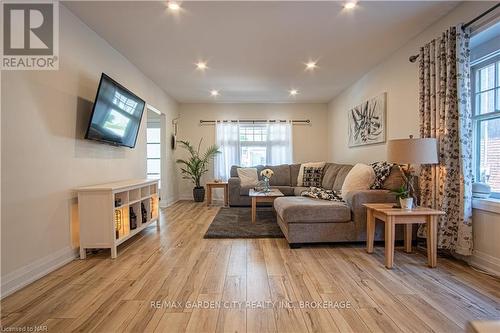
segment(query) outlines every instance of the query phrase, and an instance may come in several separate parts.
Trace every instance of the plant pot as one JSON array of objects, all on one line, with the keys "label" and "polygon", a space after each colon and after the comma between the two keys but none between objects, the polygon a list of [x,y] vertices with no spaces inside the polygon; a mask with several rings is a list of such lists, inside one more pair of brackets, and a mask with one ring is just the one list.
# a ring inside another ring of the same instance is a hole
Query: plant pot
[{"label": "plant pot", "polygon": [[203,202],[205,197],[205,188],[203,187],[197,187],[193,188],[193,197],[195,202]]},{"label": "plant pot", "polygon": [[399,199],[401,208],[405,210],[411,210],[413,207],[413,198],[401,198]]}]

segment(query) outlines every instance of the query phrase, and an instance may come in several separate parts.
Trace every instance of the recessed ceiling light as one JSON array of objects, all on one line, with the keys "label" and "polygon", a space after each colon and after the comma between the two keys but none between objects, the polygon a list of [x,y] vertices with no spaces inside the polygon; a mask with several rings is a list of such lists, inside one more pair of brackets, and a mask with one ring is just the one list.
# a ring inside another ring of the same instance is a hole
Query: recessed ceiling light
[{"label": "recessed ceiling light", "polygon": [[180,9],[181,8],[179,3],[175,1],[168,1],[167,6],[169,10],[174,11],[179,11]]},{"label": "recessed ceiling light", "polygon": [[211,89],[210,94],[212,97],[216,97],[219,96],[219,91],[217,90],[212,90]]},{"label": "recessed ceiling light", "polygon": [[296,96],[298,94],[298,90],[296,89],[293,89],[289,90],[289,95],[292,96]]},{"label": "recessed ceiling light", "polygon": [[354,1],[348,1],[350,2],[347,2],[344,4],[344,8],[347,9],[352,9],[356,7],[356,2]]},{"label": "recessed ceiling light", "polygon": [[207,69],[208,67],[206,62],[200,61],[196,63],[196,67],[198,70],[202,70],[202,71]]},{"label": "recessed ceiling light", "polygon": [[309,70],[313,70],[317,68],[317,63],[314,61],[310,61],[305,64],[306,65],[306,69]]}]

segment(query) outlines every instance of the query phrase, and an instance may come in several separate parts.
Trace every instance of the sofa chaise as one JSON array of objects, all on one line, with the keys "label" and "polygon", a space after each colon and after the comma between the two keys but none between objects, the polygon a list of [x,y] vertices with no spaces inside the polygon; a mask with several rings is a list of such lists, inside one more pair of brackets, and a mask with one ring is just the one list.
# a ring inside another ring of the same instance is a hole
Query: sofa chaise
[{"label": "sofa chaise", "polygon": [[[301,164],[266,166],[255,166],[260,179],[260,171],[266,168],[273,169],[274,175],[270,181],[271,188],[279,189],[285,196],[276,199],[273,204],[277,214],[277,221],[291,248],[306,243],[366,241],[366,208],[362,205],[366,203],[391,203],[396,202],[395,195],[389,192],[400,187],[402,183],[402,176],[398,167],[393,167],[390,174],[384,182],[381,189],[373,190],[365,190],[353,192],[352,197],[348,202],[338,202],[304,197],[300,194],[308,188],[297,186],[297,178]],[[326,189],[341,190],[343,182],[353,166],[327,162],[323,170],[322,187]],[[251,206],[251,199],[248,195],[250,187],[242,187],[238,177],[237,166],[232,166],[231,171],[231,177],[229,181],[229,206]],[[382,224],[377,224],[375,240],[384,240],[384,232]],[[401,239],[400,235],[396,238]]]}]

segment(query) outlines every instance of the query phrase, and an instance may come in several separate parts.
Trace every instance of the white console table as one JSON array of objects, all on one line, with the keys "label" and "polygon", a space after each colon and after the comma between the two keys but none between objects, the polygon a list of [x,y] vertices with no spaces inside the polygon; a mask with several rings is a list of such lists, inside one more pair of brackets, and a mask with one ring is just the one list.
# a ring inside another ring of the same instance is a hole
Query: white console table
[{"label": "white console table", "polygon": [[[140,180],[130,180],[97,185],[77,188],[80,231],[80,259],[86,259],[86,249],[95,249],[110,248],[112,259],[117,258],[117,246],[124,242],[155,222],[159,225],[159,207],[158,180],[138,179]],[[132,229],[130,214],[132,210],[136,216],[136,227]]]}]

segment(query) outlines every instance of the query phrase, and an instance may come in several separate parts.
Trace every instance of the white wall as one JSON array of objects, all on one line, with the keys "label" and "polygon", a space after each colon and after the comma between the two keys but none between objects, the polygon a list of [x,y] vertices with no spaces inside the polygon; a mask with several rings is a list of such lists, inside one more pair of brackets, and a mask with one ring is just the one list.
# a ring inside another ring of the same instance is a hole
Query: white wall
[{"label": "white wall", "polygon": [[[246,119],[250,120],[257,119],[261,120],[274,119],[311,119],[311,125],[293,125],[293,152],[294,162],[317,161],[325,161],[329,158],[326,143],[328,130],[327,125],[327,104],[224,104],[220,104],[180,104],[180,113],[178,139],[187,140],[193,143],[197,143],[203,138],[204,147],[215,143],[215,127],[211,125],[199,125],[200,120]],[[179,193],[181,198],[192,198],[192,183],[186,180],[181,179],[179,173]],[[213,179],[213,170],[212,168],[204,179]],[[178,148],[175,156],[182,157],[183,151]]]},{"label": "white wall", "polygon": [[[1,101],[2,115],[1,142],[2,146],[1,259],[2,295],[71,259],[78,244],[76,198],[73,189],[80,186],[132,178],[142,178],[146,176],[146,141],[145,136],[146,120],[144,116],[135,149],[119,148],[84,140],[84,135],[101,72],[105,72],[166,114],[167,124],[177,115],[177,104],[162,90],[62,5],[60,5],[60,69],[56,71],[6,71],[2,73]],[[167,184],[162,195],[167,198],[175,198],[177,194],[175,171],[170,166]],[[172,166],[172,154],[170,148],[166,155]]]},{"label": "white wall", "polygon": [[500,235],[500,203],[499,199],[494,202],[482,200],[475,200],[473,207],[473,225],[474,247],[474,252],[471,261],[472,264],[482,269],[493,273],[500,277],[500,243],[498,240],[498,235]]},{"label": "white wall", "polygon": [[398,51],[374,68],[336,97],[329,104],[328,122],[329,134],[329,156],[332,161],[344,163],[369,162],[384,160],[386,155],[386,145],[382,144],[351,148],[348,148],[347,111],[362,102],[383,92],[387,92],[387,139],[404,138],[411,134],[419,137],[418,88],[418,63],[410,63],[408,59],[410,55],[418,54],[421,46],[438,36],[449,27],[469,20],[496,4],[492,2],[465,2],[457,7],[445,17],[434,24],[410,41]]}]

